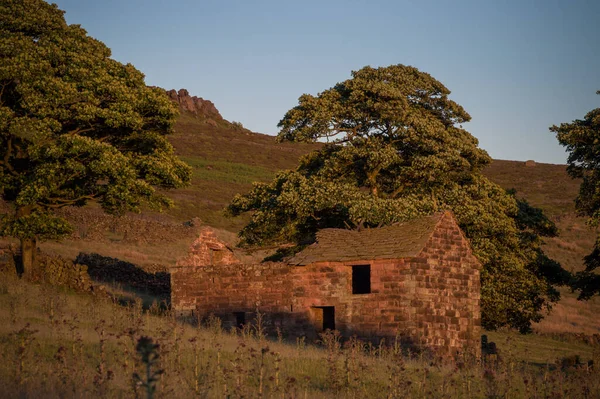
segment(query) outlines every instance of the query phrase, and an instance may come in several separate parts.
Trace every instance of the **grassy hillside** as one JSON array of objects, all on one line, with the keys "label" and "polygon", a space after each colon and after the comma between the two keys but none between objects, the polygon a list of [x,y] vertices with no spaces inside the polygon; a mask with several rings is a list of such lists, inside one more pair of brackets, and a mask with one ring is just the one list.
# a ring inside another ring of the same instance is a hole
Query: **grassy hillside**
[{"label": "grassy hillside", "polygon": [[595,232],[586,226],[584,218],[577,217],[575,212],[574,201],[578,193],[580,181],[571,178],[566,174],[566,165],[558,165],[537,163],[533,166],[525,166],[525,162],[494,160],[483,173],[489,178],[501,186],[508,189],[513,188],[517,190],[517,196],[525,198],[531,204],[544,210],[547,215],[556,223],[559,229],[559,237],[547,240],[546,251],[553,258],[561,262],[567,270],[580,270],[583,266],[582,257],[590,252],[595,238]]},{"label": "grassy hillside", "polygon": [[[164,269],[185,254],[196,233],[196,227],[201,223],[221,229],[221,233],[231,242],[235,242],[235,234],[248,220],[244,217],[229,219],[224,217],[222,211],[234,195],[248,191],[255,180],[265,182],[272,179],[278,170],[295,168],[300,157],[319,145],[277,143],[274,137],[251,132],[226,121],[215,122],[184,112],[179,118],[175,128],[176,132],[170,139],[178,154],[193,167],[193,181],[190,187],[168,193],[177,202],[174,208],[163,214],[146,212],[141,215],[131,215],[121,218],[115,218],[105,215],[94,205],[81,209],[68,209],[63,212],[74,223],[75,231],[71,238],[62,242],[46,242],[41,245],[43,250],[73,259],[81,252],[93,252],[131,262],[155,270]],[[568,177],[564,165],[538,164],[526,166],[524,162],[496,160],[483,172],[491,179],[505,188],[516,188],[518,196],[524,197],[533,205],[541,207],[557,223],[561,236],[547,240],[546,250],[549,255],[560,262],[569,270],[582,270],[582,257],[591,250],[595,235],[575,213],[573,201],[577,194],[579,182]],[[538,328],[544,331],[571,331],[593,333],[600,333],[600,320],[592,316],[600,310],[600,301],[594,300],[583,303],[576,301],[575,296],[564,289],[564,299]]]},{"label": "grassy hillside", "polygon": [[308,152],[317,146],[305,144],[276,143],[274,137],[251,132],[227,123],[209,124],[189,113],[182,113],[175,126],[176,133],[169,138],[177,153],[193,167],[193,181],[190,187],[170,194],[176,202],[176,208],[167,213],[177,220],[183,220],[198,217],[205,223],[215,227],[221,227],[236,232],[245,223],[245,219],[229,220],[222,216],[223,208],[235,194],[248,191],[255,180],[265,182],[272,179],[278,170],[294,168],[302,155]]},{"label": "grassy hillside", "polygon": [[[558,165],[537,163],[533,166],[526,166],[525,162],[495,160],[484,172],[490,179],[505,188],[513,188],[517,190],[517,196],[526,198],[532,205],[542,208],[555,222],[559,229],[559,237],[546,239],[545,252],[552,258],[560,262],[567,270],[578,271],[583,269],[583,257],[591,252],[597,232],[589,228],[585,223],[585,219],[576,216],[574,202],[578,192],[580,182],[567,176],[565,165]],[[562,299],[545,319],[534,327],[537,331],[552,332],[572,332],[592,334],[600,333],[600,321],[596,316],[600,310],[600,301],[597,297],[587,302],[578,301],[575,294],[566,289],[561,289]]]},{"label": "grassy hillside", "polygon": [[[300,341],[285,343],[285,337],[261,337],[256,323],[242,331],[224,331],[216,320],[203,327],[179,323],[159,304],[151,305],[157,296],[148,292],[133,291],[124,281],[106,284],[109,294],[80,294],[49,286],[31,284],[0,273],[0,357],[6,361],[0,363],[0,397],[17,397],[140,397],[142,388],[134,384],[133,375],[144,371],[135,347],[141,336],[151,336],[160,346],[157,368],[164,370],[156,388],[159,397],[375,397],[393,395],[405,397],[595,397],[600,395],[600,371],[585,367],[561,369],[560,359],[598,360],[599,339],[588,335],[600,333],[600,300],[581,302],[565,289],[561,301],[544,321],[535,326],[536,334],[523,336],[511,331],[488,332],[488,337],[499,345],[501,361],[475,366],[468,358],[453,364],[423,356],[399,357],[394,347],[372,346],[350,342],[343,346],[329,335],[320,345]],[[299,158],[317,145],[277,144],[273,137],[254,133],[224,121],[215,123],[183,113],[178,120],[172,142],[178,154],[194,168],[192,186],[170,193],[177,207],[163,214],[148,212],[116,218],[104,214],[93,204],[83,209],[65,209],[61,211],[76,227],[72,237],[61,242],[45,242],[41,250],[74,259],[80,252],[95,253],[131,262],[150,273],[164,270],[187,252],[202,223],[217,227],[220,237],[234,244],[236,231],[247,222],[245,218],[226,219],[221,212],[233,196],[251,189],[253,181],[268,181],[281,169],[294,168]],[[546,251],[570,270],[582,269],[582,257],[590,251],[595,235],[575,213],[573,202],[580,184],[567,176],[564,165],[537,164],[527,167],[524,162],[494,160],[484,173],[503,187],[517,189],[517,194],[545,210],[557,223],[561,236],[547,240]],[[2,240],[1,247],[16,241]]]},{"label": "grassy hillside", "polygon": [[[140,301],[127,302],[127,297],[80,294],[43,285],[35,285],[0,273],[0,368],[0,397],[38,398],[93,397],[121,398],[146,397],[143,387],[136,383],[135,374],[145,377],[144,365],[136,348],[142,336],[149,337],[160,346],[153,352],[160,355],[151,370],[163,370],[156,384],[156,397],[253,398],[376,398],[391,397],[420,398],[455,398],[598,397],[600,393],[600,370],[587,368],[587,360],[597,359],[592,345],[581,342],[537,335],[522,336],[509,332],[499,332],[488,335],[500,347],[500,360],[489,358],[480,366],[467,354],[454,362],[425,354],[402,354],[397,346],[370,345],[352,340],[343,342],[331,334],[323,336],[320,344],[302,341],[287,342],[285,337],[263,337],[258,320],[241,330],[225,331],[216,319],[203,326],[176,322],[172,314],[156,305],[144,310]],[[580,363],[579,367],[569,367],[577,357]]]},{"label": "grassy hillside", "polygon": [[[190,114],[183,114],[176,124],[176,134],[171,137],[171,141],[179,154],[195,169],[192,187],[171,193],[178,206],[168,213],[178,221],[198,217],[207,224],[235,232],[247,221],[243,218],[227,219],[222,216],[222,210],[236,193],[243,193],[250,188],[253,181],[270,181],[278,169],[293,169],[297,164],[299,157],[317,147],[316,145],[283,143],[276,143],[274,137],[225,126],[215,126],[202,122]],[[532,205],[542,208],[557,224],[560,230],[560,237],[549,240],[547,251],[570,270],[580,270],[582,266],[582,256],[588,253],[593,245],[594,233],[587,228],[583,219],[575,216],[574,202],[579,186],[579,181],[571,179],[566,173],[565,165],[537,164],[531,167],[524,166],[526,162],[495,160],[484,172],[487,177],[503,187],[516,189],[518,196],[526,198]]]},{"label": "grassy hillside", "polygon": [[[278,170],[294,168],[300,157],[319,145],[276,143],[274,137],[251,132],[225,121],[213,122],[183,111],[175,126],[176,133],[169,137],[178,154],[194,168],[191,187],[168,192],[169,196],[175,200],[175,207],[166,213],[146,212],[140,215],[130,214],[119,219],[106,215],[94,203],[84,208],[71,208],[60,211],[74,224],[75,230],[71,238],[60,242],[47,242],[40,244],[43,251],[73,259],[81,252],[95,252],[103,255],[121,259],[154,269],[168,266],[184,255],[194,238],[196,230],[188,225],[204,224],[223,229],[223,233],[231,242],[235,242],[235,234],[248,220],[243,217],[231,219],[223,217],[223,209],[235,194],[245,192],[250,189],[254,181],[270,181]],[[15,241],[0,238],[0,246]],[[0,211],[7,205],[0,203]]]}]

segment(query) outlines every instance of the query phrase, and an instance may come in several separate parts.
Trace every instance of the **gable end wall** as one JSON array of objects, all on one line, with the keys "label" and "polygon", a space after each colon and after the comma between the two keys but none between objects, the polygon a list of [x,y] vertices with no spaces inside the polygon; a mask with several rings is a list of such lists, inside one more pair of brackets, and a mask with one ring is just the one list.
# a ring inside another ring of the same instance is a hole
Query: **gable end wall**
[{"label": "gable end wall", "polygon": [[458,349],[469,347],[479,354],[481,327],[480,300],[480,263],[473,254],[469,244],[453,217],[447,213],[440,221],[421,253],[411,261],[412,275],[415,281],[415,297],[412,305],[416,310],[416,327],[422,345]]}]

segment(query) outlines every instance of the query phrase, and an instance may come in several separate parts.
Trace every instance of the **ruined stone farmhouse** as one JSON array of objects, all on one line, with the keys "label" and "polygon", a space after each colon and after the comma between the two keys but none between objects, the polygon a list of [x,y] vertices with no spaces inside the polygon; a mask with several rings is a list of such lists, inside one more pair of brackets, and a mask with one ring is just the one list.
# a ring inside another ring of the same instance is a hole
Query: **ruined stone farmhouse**
[{"label": "ruined stone farmhouse", "polygon": [[209,229],[204,229],[193,245],[188,256],[171,269],[172,305],[175,310],[202,318],[212,314],[221,318],[225,327],[235,327],[251,322],[257,310],[261,312],[271,330],[278,329],[288,336],[306,336],[310,340],[326,329],[338,330],[344,337],[355,335],[362,339],[376,341],[385,338],[388,343],[400,337],[404,344],[450,354],[465,350],[477,352],[480,345],[480,263],[473,255],[468,241],[450,211],[387,227],[361,230],[325,229],[318,232],[316,242],[285,262],[246,263]]}]

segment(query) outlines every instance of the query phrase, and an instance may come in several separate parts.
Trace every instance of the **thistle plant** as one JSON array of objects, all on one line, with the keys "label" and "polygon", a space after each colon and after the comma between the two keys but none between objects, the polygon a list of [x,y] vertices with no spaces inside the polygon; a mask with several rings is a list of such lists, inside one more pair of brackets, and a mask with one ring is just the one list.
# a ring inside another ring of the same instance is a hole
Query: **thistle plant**
[{"label": "thistle plant", "polygon": [[17,357],[16,380],[20,386],[26,381],[26,357],[28,349],[31,345],[35,339],[34,335],[37,331],[30,328],[30,324],[28,323],[22,328],[18,332],[14,333],[17,339]]},{"label": "thistle plant", "polygon": [[147,399],[152,399],[156,390],[156,384],[160,375],[165,371],[161,369],[152,369],[157,366],[159,357],[158,349],[160,345],[153,343],[152,338],[144,336],[139,338],[137,343],[136,350],[140,356],[141,360],[145,367],[145,373],[142,377],[137,373],[133,374],[134,381],[145,390]]}]

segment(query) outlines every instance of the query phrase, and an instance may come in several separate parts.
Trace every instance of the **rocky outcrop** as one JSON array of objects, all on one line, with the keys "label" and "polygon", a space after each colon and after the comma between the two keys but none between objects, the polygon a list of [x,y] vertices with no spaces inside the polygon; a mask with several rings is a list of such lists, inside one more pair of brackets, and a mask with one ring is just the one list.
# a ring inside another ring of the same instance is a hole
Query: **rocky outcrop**
[{"label": "rocky outcrop", "polygon": [[174,90],[167,90],[167,94],[171,100],[177,103],[182,111],[190,112],[199,117],[202,117],[216,121],[221,121],[223,119],[216,107],[211,101],[195,96],[190,96],[189,92],[185,89],[181,89],[178,91]]}]

